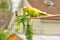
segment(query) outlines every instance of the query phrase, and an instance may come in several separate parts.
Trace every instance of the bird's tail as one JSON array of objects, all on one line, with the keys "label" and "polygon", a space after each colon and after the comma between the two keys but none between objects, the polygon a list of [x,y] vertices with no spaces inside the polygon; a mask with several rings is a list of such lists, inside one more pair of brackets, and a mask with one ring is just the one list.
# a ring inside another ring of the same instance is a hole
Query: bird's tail
[{"label": "bird's tail", "polygon": [[49,14],[45,12],[41,12],[43,13],[40,13],[40,15],[47,16],[54,16],[51,14]]}]

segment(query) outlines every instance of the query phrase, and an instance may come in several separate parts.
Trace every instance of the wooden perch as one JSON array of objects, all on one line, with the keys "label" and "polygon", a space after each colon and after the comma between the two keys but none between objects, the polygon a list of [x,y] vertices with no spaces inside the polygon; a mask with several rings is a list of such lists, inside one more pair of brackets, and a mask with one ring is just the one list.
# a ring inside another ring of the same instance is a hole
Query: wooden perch
[{"label": "wooden perch", "polygon": [[56,15],[47,16],[43,16],[35,17],[29,17],[32,19],[60,19],[60,14],[56,14]]}]

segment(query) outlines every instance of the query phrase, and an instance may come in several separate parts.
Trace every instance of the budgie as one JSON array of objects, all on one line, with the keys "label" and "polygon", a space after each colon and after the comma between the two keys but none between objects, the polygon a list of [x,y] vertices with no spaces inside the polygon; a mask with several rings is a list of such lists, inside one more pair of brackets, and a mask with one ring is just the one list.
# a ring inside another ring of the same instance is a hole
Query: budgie
[{"label": "budgie", "polygon": [[47,14],[49,13],[44,12],[33,7],[25,7],[24,6],[23,11],[28,13],[29,15],[34,17],[46,15],[49,16],[53,15],[51,14]]}]

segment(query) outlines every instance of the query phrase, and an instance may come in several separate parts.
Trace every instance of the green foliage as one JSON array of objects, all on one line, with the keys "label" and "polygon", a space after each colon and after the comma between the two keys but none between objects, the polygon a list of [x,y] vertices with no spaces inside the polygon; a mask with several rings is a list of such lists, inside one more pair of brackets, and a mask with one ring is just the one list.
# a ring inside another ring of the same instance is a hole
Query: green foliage
[{"label": "green foliage", "polygon": [[30,19],[28,17],[29,15],[25,12],[23,12],[23,14],[19,16],[18,15],[16,21],[19,25],[19,23],[22,23],[24,28],[24,32],[26,36],[27,40],[32,40],[33,35],[33,31],[30,23]]},{"label": "green foliage", "polygon": [[7,38],[8,38],[10,34],[7,32],[3,30],[0,30],[0,40],[7,40]]},{"label": "green foliage", "polygon": [[27,22],[27,27],[25,29],[25,33],[27,40],[32,40],[33,32],[31,25],[28,23]]}]

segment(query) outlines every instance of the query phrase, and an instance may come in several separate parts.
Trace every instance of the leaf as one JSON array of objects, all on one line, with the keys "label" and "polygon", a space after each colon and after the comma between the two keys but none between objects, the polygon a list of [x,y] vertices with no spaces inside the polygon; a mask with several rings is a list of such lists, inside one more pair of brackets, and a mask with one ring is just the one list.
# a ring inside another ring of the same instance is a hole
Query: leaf
[{"label": "leaf", "polygon": [[16,29],[17,31],[20,30],[20,23],[18,24],[16,24]]},{"label": "leaf", "polygon": [[9,33],[5,31],[0,29],[0,40],[7,40],[7,38],[8,38],[10,34]]}]

